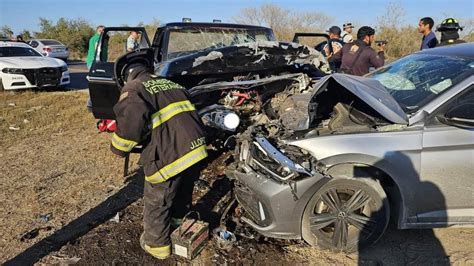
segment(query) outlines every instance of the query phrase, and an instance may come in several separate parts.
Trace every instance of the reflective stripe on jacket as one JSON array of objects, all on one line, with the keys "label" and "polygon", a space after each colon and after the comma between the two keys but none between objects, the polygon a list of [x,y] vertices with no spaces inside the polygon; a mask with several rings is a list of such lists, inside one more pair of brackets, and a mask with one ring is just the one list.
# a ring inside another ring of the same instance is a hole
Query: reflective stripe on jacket
[{"label": "reflective stripe on jacket", "polygon": [[154,184],[163,182],[178,174],[207,157],[206,147],[202,123],[193,104],[188,99],[187,91],[179,85],[169,80],[153,78],[148,74],[143,74],[124,86],[119,101],[114,107],[117,123],[117,131],[112,135],[111,150],[122,157],[132,150],[136,145],[146,143],[140,158],[140,164],[143,165],[146,180]]}]

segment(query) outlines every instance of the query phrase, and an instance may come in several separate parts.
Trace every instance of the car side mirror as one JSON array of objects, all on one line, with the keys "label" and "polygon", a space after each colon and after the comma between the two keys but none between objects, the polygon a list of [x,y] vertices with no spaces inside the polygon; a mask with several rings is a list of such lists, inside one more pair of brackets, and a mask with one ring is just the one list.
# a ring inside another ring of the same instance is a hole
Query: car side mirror
[{"label": "car side mirror", "polygon": [[456,106],[447,111],[444,116],[442,115],[438,116],[438,119],[442,122],[449,125],[457,127],[464,128],[474,129],[474,103],[463,103]]}]

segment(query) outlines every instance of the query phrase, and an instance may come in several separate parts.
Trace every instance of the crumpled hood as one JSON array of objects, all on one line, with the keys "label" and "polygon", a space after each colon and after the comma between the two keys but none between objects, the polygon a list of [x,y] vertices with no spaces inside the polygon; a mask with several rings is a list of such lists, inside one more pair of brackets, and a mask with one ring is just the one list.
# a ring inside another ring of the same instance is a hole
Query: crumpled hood
[{"label": "crumpled hood", "polygon": [[345,74],[336,73],[325,77],[319,81],[312,97],[316,97],[317,102],[317,95],[322,92],[326,86],[324,85],[332,79],[366,103],[386,119],[391,122],[397,124],[401,124],[408,125],[408,118],[406,114],[396,101],[379,81],[373,79]]},{"label": "crumpled hood", "polygon": [[46,57],[39,57],[41,56],[36,57],[30,56],[32,57],[8,57],[0,58],[0,67],[21,68],[27,69],[31,68],[54,67],[60,67],[66,64],[58,59]]}]

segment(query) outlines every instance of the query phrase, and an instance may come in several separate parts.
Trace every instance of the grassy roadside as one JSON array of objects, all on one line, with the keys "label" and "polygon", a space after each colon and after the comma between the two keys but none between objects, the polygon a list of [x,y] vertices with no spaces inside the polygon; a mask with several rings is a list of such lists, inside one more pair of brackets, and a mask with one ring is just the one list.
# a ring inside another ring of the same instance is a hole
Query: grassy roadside
[{"label": "grassy roadside", "polygon": [[33,135],[39,138],[43,138],[72,129],[77,130],[84,130],[94,124],[94,119],[87,111],[85,105],[88,95],[87,93],[79,92],[41,92],[27,91],[25,92],[0,92],[0,137],[0,147],[7,148],[24,139]]}]

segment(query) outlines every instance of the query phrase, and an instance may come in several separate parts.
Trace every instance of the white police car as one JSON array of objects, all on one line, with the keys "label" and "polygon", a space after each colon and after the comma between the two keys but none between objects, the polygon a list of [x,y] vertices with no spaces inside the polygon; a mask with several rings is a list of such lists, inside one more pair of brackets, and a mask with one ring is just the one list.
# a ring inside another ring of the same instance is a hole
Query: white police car
[{"label": "white police car", "polygon": [[64,61],[57,59],[43,56],[28,45],[24,43],[5,41],[0,41],[0,90],[10,90],[47,87],[61,87],[70,83],[70,77],[67,65]]}]

